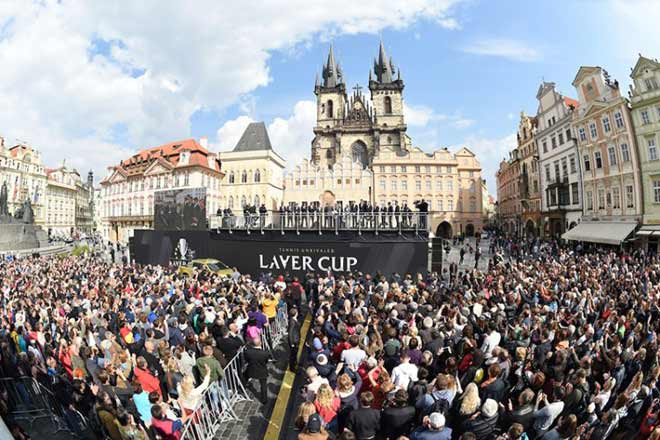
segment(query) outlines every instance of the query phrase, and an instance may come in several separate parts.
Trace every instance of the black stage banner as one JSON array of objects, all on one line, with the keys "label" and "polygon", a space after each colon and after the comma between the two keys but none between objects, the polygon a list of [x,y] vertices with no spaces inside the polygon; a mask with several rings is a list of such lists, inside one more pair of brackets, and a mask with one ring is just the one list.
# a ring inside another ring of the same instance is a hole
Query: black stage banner
[{"label": "black stage banner", "polygon": [[231,267],[236,267],[241,272],[257,276],[262,273],[287,274],[302,276],[309,272],[324,273],[329,272],[400,273],[426,273],[428,258],[428,238],[424,236],[364,233],[360,235],[352,232],[337,235],[333,233],[320,236],[317,232],[305,231],[299,234],[289,233],[282,235],[279,231],[253,232],[247,235],[244,230],[231,233],[211,231],[169,231],[135,230],[132,253],[135,262],[142,264],[179,264],[197,258],[216,258]]}]

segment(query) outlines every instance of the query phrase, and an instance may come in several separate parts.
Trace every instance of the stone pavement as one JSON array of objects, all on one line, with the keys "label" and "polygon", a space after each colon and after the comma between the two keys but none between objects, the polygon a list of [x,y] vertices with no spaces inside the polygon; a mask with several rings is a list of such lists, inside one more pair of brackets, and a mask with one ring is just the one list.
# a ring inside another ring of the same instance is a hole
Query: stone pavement
[{"label": "stone pavement", "polygon": [[[461,247],[465,247],[465,253],[463,263],[459,265],[459,271],[474,270],[475,255],[474,251],[476,243],[476,239],[472,238],[466,238],[463,244],[452,245],[448,255],[445,251],[443,254],[443,267],[448,269],[450,264],[453,262],[459,263],[460,259],[460,251]],[[492,257],[489,251],[490,239],[482,239],[479,246],[481,250],[481,255],[477,269],[484,270],[488,268],[488,260]],[[472,254],[468,250],[467,245],[471,246],[473,250]]]},{"label": "stone pavement", "polygon": [[[280,387],[284,374],[288,364],[288,348],[284,342],[274,349],[274,354],[275,362],[269,363],[268,398],[268,404],[262,405],[255,396],[252,401],[239,402],[235,408],[235,412],[239,419],[238,421],[229,421],[223,426],[215,437],[215,439],[229,440],[243,440],[262,439],[266,431],[268,424]],[[259,383],[253,380],[253,384],[249,384],[247,388],[249,393],[254,396],[258,391]]]}]

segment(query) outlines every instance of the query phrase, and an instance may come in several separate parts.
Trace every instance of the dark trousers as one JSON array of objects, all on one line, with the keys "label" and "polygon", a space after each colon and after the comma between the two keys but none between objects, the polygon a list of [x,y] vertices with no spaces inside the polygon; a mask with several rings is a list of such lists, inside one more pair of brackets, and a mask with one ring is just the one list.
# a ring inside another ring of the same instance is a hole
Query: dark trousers
[{"label": "dark trousers", "polygon": [[289,368],[291,371],[295,371],[297,366],[297,362],[298,346],[296,345],[290,345],[289,348]]}]

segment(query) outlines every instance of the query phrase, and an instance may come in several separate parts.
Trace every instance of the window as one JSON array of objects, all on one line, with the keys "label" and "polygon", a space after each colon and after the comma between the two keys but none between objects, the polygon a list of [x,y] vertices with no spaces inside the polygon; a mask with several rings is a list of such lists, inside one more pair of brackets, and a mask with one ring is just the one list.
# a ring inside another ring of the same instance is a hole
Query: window
[{"label": "window", "polygon": [[568,169],[567,158],[565,157],[561,159],[562,171],[562,176],[566,179],[568,175]]},{"label": "window", "polygon": [[474,177],[474,171],[469,171],[468,176],[470,177]]},{"label": "window", "polygon": [[614,166],[617,164],[617,160],[616,156],[615,145],[614,147],[613,145],[608,147],[608,154],[610,166]]},{"label": "window", "polygon": [[601,153],[600,151],[596,151],[595,153],[594,151],[595,167],[598,169],[602,168],[602,160]]},{"label": "window", "polygon": [[616,114],[615,112],[615,124],[617,128],[623,128],[624,125],[623,120],[622,114],[621,112],[617,112]]},{"label": "window", "polygon": [[571,184],[571,190],[572,204],[579,204],[579,197],[578,184],[579,183],[575,182]]},{"label": "window", "polygon": [[655,138],[648,138],[647,141],[648,148],[649,160],[654,161],[658,160],[658,154],[656,145],[655,140]]},{"label": "window", "polygon": [[648,110],[642,110],[641,112],[642,124],[645,125],[649,124],[650,122],[649,113],[648,115]]},{"label": "window", "polygon": [[555,161],[554,163],[555,181],[557,181],[557,182],[561,180],[560,168],[559,161]]},{"label": "window", "polygon": [[447,210],[449,211],[453,211],[453,199],[448,199],[447,202]]},{"label": "window", "polygon": [[596,124],[592,122],[592,123],[589,124],[591,138],[594,139],[598,138],[597,137],[597,133]]},{"label": "window", "polygon": [[563,145],[564,144],[564,140],[563,133],[559,133],[558,135],[558,139],[559,145]]},{"label": "window", "polygon": [[453,182],[452,180],[448,180],[447,183],[447,190],[449,191],[453,191]]},{"label": "window", "polygon": [[570,141],[572,136],[571,137],[571,132],[570,128],[566,130],[566,141],[568,142]]},{"label": "window", "polygon": [[552,181],[550,167],[549,165],[545,165],[545,173],[547,183]]},{"label": "window", "polygon": [[415,190],[419,192],[420,190],[421,192],[421,182],[420,180],[416,180],[415,183]]},{"label": "window", "polygon": [[438,191],[442,191],[443,188],[442,181],[441,179],[437,179],[436,182],[436,190]]},{"label": "window", "polygon": [[397,182],[396,178],[393,178],[391,181],[391,190],[393,191],[397,191]]},{"label": "window", "polygon": [[579,137],[581,141],[586,141],[586,133],[584,127],[580,127],[578,131],[579,133]]},{"label": "window", "polygon": [[569,157],[569,162],[571,175],[572,174],[576,173],[576,164],[575,155],[571,154]]},{"label": "window", "polygon": [[589,211],[593,211],[593,196],[592,191],[587,191],[586,195],[587,201],[587,208]]},{"label": "window", "polygon": [[190,175],[188,171],[187,170],[184,174],[184,185],[187,186],[190,184]]},{"label": "window", "polygon": [[647,78],[644,80],[647,91],[651,91],[657,89],[658,87],[656,80],[654,77],[649,77],[651,78]]},{"label": "window", "polygon": [[612,190],[613,208],[616,209],[620,209],[621,205],[620,204],[620,191],[619,187],[616,186],[612,188]]},{"label": "window", "polygon": [[605,208],[605,190],[601,188],[601,189],[598,190],[598,209],[600,210],[604,210]]},{"label": "window", "polygon": [[432,181],[430,180],[426,180],[426,183],[425,187],[427,192],[432,190]]},{"label": "window", "polygon": [[654,199],[654,203],[660,203],[660,180],[653,180],[653,187]]},{"label": "window", "polygon": [[610,122],[608,117],[607,116],[602,119],[603,127],[605,133],[609,133],[611,130]]},{"label": "window", "polygon": [[392,104],[390,96],[385,96],[384,101],[384,113],[387,114],[391,114],[392,112]]},{"label": "window", "polygon": [[395,173],[396,173],[396,165],[392,165],[391,167],[390,165],[390,172]]},{"label": "window", "polygon": [[385,171],[385,166],[380,166],[379,168],[380,172],[384,173]]},{"label": "window", "polygon": [[476,206],[476,202],[475,200],[471,200],[470,203],[470,212],[477,212]]},{"label": "window", "polygon": [[442,199],[438,199],[437,202],[437,208],[439,211],[443,211],[443,201]]},{"label": "window", "polygon": [[407,178],[406,180],[405,178],[401,180],[401,188],[403,191],[407,191]]},{"label": "window", "polygon": [[551,137],[551,141],[552,147],[554,150],[557,146],[556,139],[553,135],[553,137]]},{"label": "window", "polygon": [[626,185],[626,204],[627,208],[634,208],[634,189],[633,185]]},{"label": "window", "polygon": [[549,205],[551,206],[555,206],[557,203],[557,197],[556,190],[554,187],[551,191],[550,189],[550,200]]},{"label": "window", "polygon": [[446,167],[446,172],[448,173],[452,173],[452,168],[449,166]]},{"label": "window", "polygon": [[547,146],[547,142],[545,141],[542,142],[543,152],[546,153],[548,152]]},{"label": "window", "polygon": [[380,189],[383,191],[387,190],[386,189],[386,182],[385,178],[381,178],[380,181]]},{"label": "window", "polygon": [[622,161],[625,162],[629,162],[630,160],[630,155],[629,148],[627,143],[625,143],[621,144]]},{"label": "window", "polygon": [[415,171],[416,173],[420,173],[421,171],[421,167],[418,165],[415,166]]},{"label": "window", "polygon": [[407,168],[406,169],[406,165],[402,165],[401,168],[401,172],[404,173],[405,173]]},{"label": "window", "polygon": [[261,180],[261,175],[260,170],[257,169],[255,172],[254,177],[254,181],[255,183],[259,183]]},{"label": "window", "polygon": [[248,178],[247,171],[243,171],[241,177],[241,183],[247,183]]},{"label": "window", "polygon": [[612,204],[612,199],[611,192],[608,191],[606,195],[607,208],[611,208]]},{"label": "window", "polygon": [[430,165],[426,165],[425,168],[425,172],[427,173],[431,173],[431,169]]},{"label": "window", "polygon": [[334,117],[333,116],[333,101],[328,99],[326,107],[327,111],[327,116],[330,118]]}]

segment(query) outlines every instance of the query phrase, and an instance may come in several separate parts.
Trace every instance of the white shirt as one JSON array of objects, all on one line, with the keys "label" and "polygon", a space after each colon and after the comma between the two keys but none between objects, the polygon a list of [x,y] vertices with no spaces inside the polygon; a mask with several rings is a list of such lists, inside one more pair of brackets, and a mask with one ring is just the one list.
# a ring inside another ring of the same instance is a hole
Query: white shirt
[{"label": "white shirt", "polygon": [[415,365],[408,362],[399,365],[392,370],[392,380],[395,385],[398,389],[403,389],[407,390],[411,381],[415,383],[418,379],[417,374],[419,368]]},{"label": "white shirt", "polygon": [[501,340],[501,334],[496,331],[492,331],[484,340],[482,345],[481,350],[484,354],[486,359],[491,358],[493,349],[498,346]]},{"label": "white shirt", "polygon": [[367,357],[366,352],[358,347],[357,347],[346,350],[343,351],[341,357],[341,361],[348,365],[352,365],[356,370],[360,365]]}]

